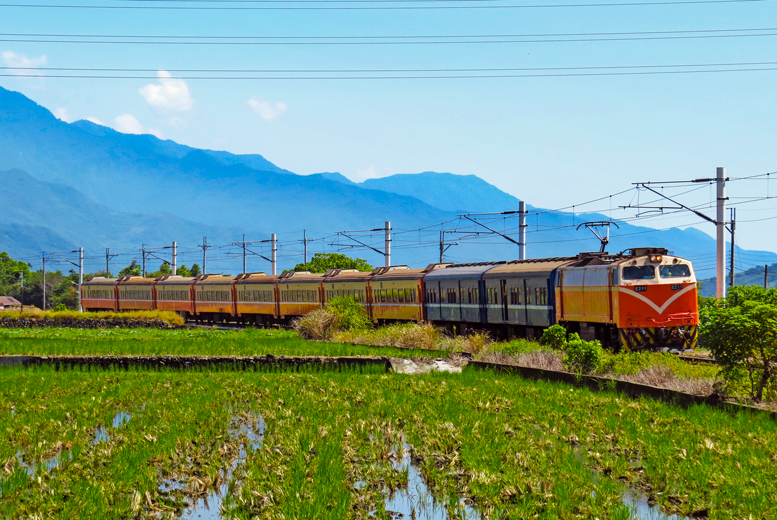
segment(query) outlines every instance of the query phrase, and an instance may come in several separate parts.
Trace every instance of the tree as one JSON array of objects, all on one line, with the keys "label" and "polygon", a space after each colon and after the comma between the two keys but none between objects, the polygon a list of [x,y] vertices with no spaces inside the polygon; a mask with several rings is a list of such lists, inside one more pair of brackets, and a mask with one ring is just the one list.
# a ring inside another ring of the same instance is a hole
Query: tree
[{"label": "tree", "polygon": [[22,272],[25,280],[25,287],[29,286],[30,278],[30,274],[29,265],[25,262],[13,260],[6,252],[0,252],[0,295],[11,296],[21,300],[21,292],[20,285]]},{"label": "tree", "polygon": [[191,270],[184,264],[177,268],[177,275],[185,277],[191,277]]},{"label": "tree", "polygon": [[345,255],[337,253],[316,253],[312,259],[308,262],[299,264],[294,267],[292,271],[308,271],[312,273],[324,273],[331,269],[356,269],[360,271],[372,271],[374,268],[363,259],[355,258],[351,258]]},{"label": "tree", "polygon": [[130,264],[126,267],[119,271],[119,276],[140,276],[141,272],[140,265],[138,264],[137,260],[133,259]]},{"label": "tree", "polygon": [[777,289],[765,289],[753,286],[738,286],[732,288],[728,297],[714,302],[705,302],[705,306],[700,310],[701,330],[701,339],[704,345],[708,347],[722,368],[721,374],[729,387],[735,386],[744,376],[750,397],[757,401],[762,401],[765,392],[774,392],[777,378],[777,296]]},{"label": "tree", "polygon": [[195,262],[192,266],[190,276],[194,277],[198,276],[203,273],[202,272],[200,266],[196,263]]},{"label": "tree", "polygon": [[151,272],[147,272],[145,278],[156,278],[161,276],[172,275],[172,269],[171,264],[163,260],[158,271]]}]

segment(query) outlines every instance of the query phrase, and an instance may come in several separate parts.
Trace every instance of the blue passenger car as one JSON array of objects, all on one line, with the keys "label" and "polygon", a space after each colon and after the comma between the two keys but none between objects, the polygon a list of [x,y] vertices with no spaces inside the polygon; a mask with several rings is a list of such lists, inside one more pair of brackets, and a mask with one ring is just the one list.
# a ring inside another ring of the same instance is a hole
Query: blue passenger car
[{"label": "blue passenger car", "polygon": [[484,294],[482,277],[483,273],[496,266],[505,264],[504,260],[499,262],[491,262],[460,264],[450,266],[430,272],[424,278],[426,302],[426,319],[430,321],[437,321],[453,323],[470,323],[477,324],[486,322]]}]

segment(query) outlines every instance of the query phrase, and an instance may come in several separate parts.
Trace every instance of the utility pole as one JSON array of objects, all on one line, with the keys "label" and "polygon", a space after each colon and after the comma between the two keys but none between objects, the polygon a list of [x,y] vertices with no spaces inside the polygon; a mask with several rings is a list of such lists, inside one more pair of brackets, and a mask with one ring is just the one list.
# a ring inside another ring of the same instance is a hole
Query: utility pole
[{"label": "utility pole", "polygon": [[207,237],[203,237],[203,243],[202,245],[198,245],[198,247],[202,248],[203,252],[203,257],[202,274],[206,274],[207,273],[206,264],[206,252],[208,248],[212,247],[211,245],[207,244]]},{"label": "utility pole", "polygon": [[[246,247],[255,243],[268,242],[266,241],[245,241],[245,234],[243,234],[243,238],[242,242],[233,242],[230,244],[242,247],[243,268],[242,272],[245,273],[247,272],[247,253],[257,254]],[[227,253],[230,254],[235,254],[233,253]]]},{"label": "utility pole", "polygon": [[177,273],[177,242],[173,240],[172,247],[172,274],[174,277]]},{"label": "utility pole", "polygon": [[764,289],[768,289],[768,264],[765,264],[764,279]]},{"label": "utility pole", "polygon": [[272,255],[271,253],[272,274],[273,276],[277,274],[277,241],[276,234],[273,233],[271,236],[271,249]]},{"label": "utility pole", "polygon": [[141,247],[142,255],[142,274],[145,279],[146,273],[146,259],[147,255],[152,255],[150,254],[157,252],[154,250],[148,250],[145,248],[145,244],[142,244],[142,249]]},{"label": "utility pole", "polygon": [[42,310],[45,311],[46,307],[46,260],[45,251],[43,251],[42,260],[43,281],[42,288],[42,293],[43,297],[42,304]]},{"label": "utility pole", "polygon": [[242,246],[243,252],[243,267],[242,272],[245,273],[247,272],[246,257],[246,247],[245,234],[243,234]]},{"label": "utility pole", "polygon": [[527,216],[525,201],[519,201],[519,260],[526,260],[526,230],[527,226],[526,221],[526,214]]},{"label": "utility pole", "polygon": [[385,221],[385,234],[384,232],[385,240],[385,247],[384,245],[385,253],[385,266],[390,268],[391,264],[391,225],[390,221]]},{"label": "utility pole", "polygon": [[735,230],[736,212],[736,208],[730,208],[731,216],[730,226],[731,238],[730,268],[730,287],[734,287],[735,283]]},{"label": "utility pole", "polygon": [[21,313],[23,313],[24,309],[24,272],[20,270],[21,282],[20,281],[21,288],[20,286],[21,292]]},{"label": "utility pole", "polygon": [[79,247],[79,275],[78,294],[79,308],[79,312],[83,312],[81,291],[83,282],[83,262],[84,258],[83,251],[83,247]]},{"label": "utility pole", "polygon": [[111,258],[114,257],[118,256],[118,254],[115,254],[111,255],[110,252],[110,248],[106,248],[106,276],[110,277],[110,272],[109,263]]},{"label": "utility pole", "polygon": [[444,252],[448,249],[454,245],[458,245],[460,242],[445,243],[444,237],[446,233],[454,233],[457,231],[450,231],[440,230],[440,253],[439,262],[442,263],[444,262]]},{"label": "utility pole", "polygon": [[313,239],[307,239],[306,236],[306,230],[303,230],[303,234],[304,254],[304,263],[307,263],[308,255],[308,247],[307,249],[308,242],[311,242],[315,240]]},{"label": "utility pole", "polygon": [[716,275],[716,294],[717,298],[723,298],[727,295],[724,281],[725,271],[725,202],[726,198],[725,191],[725,167],[718,167],[716,172],[717,198],[717,216],[716,220],[717,232],[717,252]]},{"label": "utility pole", "polygon": [[[716,298],[722,298],[726,297],[725,276],[725,231],[726,227],[725,216],[725,203],[726,199],[725,188],[725,167],[717,167],[716,178],[706,178],[687,181],[639,182],[633,184],[677,205],[677,207],[649,206],[638,204],[634,207],[630,204],[620,208],[653,209],[663,211],[668,209],[673,210],[685,209],[716,225],[717,230],[716,239]],[[717,186],[717,218],[713,219],[697,210],[683,204],[650,187],[650,185],[657,185],[699,183],[708,183],[715,182]]]}]

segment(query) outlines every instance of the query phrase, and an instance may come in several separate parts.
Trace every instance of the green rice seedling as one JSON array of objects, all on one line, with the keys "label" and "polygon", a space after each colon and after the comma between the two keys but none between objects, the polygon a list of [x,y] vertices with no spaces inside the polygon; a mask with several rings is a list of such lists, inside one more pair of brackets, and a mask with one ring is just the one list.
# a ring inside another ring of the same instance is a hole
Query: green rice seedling
[{"label": "green rice seedling", "polygon": [[0,329],[0,355],[201,355],[254,356],[267,354],[293,356],[383,356],[404,357],[433,355],[427,352],[385,347],[376,348],[352,344],[315,342],[302,339],[296,332],[280,330],[229,331],[197,329],[175,330],[125,329],[113,330],[48,329]]},{"label": "green rice seedling", "polygon": [[[38,480],[22,469],[0,470],[0,517],[174,517],[225,484],[229,490],[223,504],[226,518],[390,518],[386,506],[390,492],[408,486],[408,475],[395,464],[406,442],[411,461],[437,502],[448,505],[450,519],[463,517],[456,509],[463,502],[486,518],[581,518],[624,519],[632,517],[623,495],[644,493],[670,514],[705,516],[711,519],[769,518],[777,514],[771,491],[777,472],[774,462],[777,424],[766,416],[696,406],[685,409],[647,399],[635,400],[613,393],[469,369],[460,374],[436,373],[412,376],[343,367],[342,371],[246,372],[231,370],[58,371],[42,368],[0,370],[0,451],[4,465],[20,451],[31,460],[42,461],[57,442],[72,442],[68,457]],[[265,428],[261,445],[240,455],[240,439],[234,436],[235,421],[241,417],[261,417]],[[130,421],[114,428],[111,420],[120,410],[131,414]],[[108,432],[104,441],[92,442],[100,425]]]}]

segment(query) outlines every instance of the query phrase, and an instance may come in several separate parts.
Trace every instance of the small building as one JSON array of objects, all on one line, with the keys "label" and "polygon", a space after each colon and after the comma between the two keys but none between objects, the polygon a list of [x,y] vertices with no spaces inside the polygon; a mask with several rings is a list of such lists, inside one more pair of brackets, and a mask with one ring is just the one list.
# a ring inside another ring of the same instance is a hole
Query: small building
[{"label": "small building", "polygon": [[20,308],[22,303],[12,297],[6,296],[0,296],[0,310],[12,308]]}]

